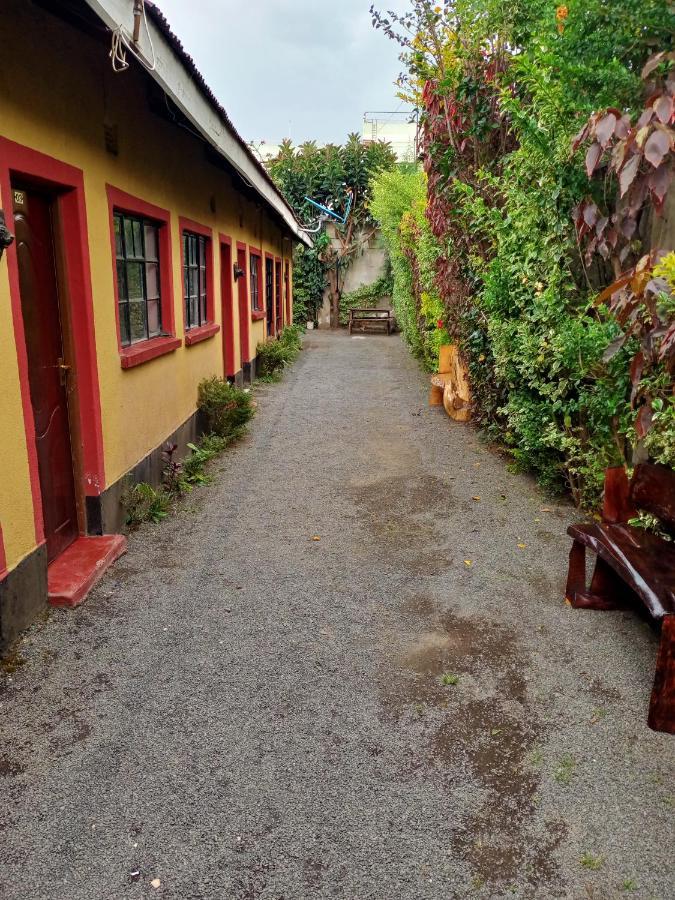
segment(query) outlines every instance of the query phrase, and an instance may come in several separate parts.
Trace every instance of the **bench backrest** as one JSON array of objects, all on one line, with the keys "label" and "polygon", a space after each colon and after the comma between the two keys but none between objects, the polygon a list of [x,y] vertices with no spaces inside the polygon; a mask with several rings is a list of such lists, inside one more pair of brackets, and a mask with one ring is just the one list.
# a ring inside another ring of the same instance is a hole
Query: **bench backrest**
[{"label": "bench backrest", "polygon": [[636,466],[630,485],[630,499],[635,506],[654,515],[661,520],[668,531],[675,532],[675,471],[664,465],[647,463]]},{"label": "bench backrest", "polygon": [[389,309],[375,308],[367,308],[363,309],[357,308],[352,308],[350,311],[350,318],[387,318],[391,317],[391,312]]}]

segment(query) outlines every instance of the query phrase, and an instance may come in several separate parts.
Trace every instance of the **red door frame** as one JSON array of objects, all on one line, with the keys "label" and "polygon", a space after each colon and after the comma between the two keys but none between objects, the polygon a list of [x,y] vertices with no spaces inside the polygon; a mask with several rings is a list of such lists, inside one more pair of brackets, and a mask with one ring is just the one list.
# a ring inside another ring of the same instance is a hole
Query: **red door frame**
[{"label": "red door frame", "polygon": [[225,378],[233,377],[236,373],[233,294],[232,243],[231,238],[225,234],[219,233],[221,286],[221,317],[223,341],[223,369]]},{"label": "red door frame", "polygon": [[283,295],[283,287],[282,264],[281,258],[275,257],[274,265],[275,303],[275,326],[278,324],[277,332],[280,333],[284,326]]},{"label": "red door frame", "polygon": [[290,269],[289,262],[287,259],[284,264],[284,284],[286,307],[286,320],[288,325],[292,325],[291,297],[290,288]]},{"label": "red door frame", "polygon": [[251,314],[249,310],[248,278],[249,274],[246,244],[238,241],[236,245],[237,255],[237,265],[243,270],[243,274],[237,279],[238,299],[239,329],[241,367],[250,362],[250,355],[249,318]]},{"label": "red door frame", "polygon": [[[104,458],[99,385],[83,171],[32,149],[0,137],[0,192],[3,208],[11,209],[11,178],[25,178],[54,192],[64,258],[64,277],[70,314],[77,378],[76,386],[79,411],[79,429],[82,446],[81,460],[84,485],[75,485],[86,496],[98,497],[105,487]],[[6,250],[10,295],[26,439],[33,506],[36,544],[44,544],[43,515],[33,414],[30,393],[27,355],[22,313],[16,248],[13,244]]]}]

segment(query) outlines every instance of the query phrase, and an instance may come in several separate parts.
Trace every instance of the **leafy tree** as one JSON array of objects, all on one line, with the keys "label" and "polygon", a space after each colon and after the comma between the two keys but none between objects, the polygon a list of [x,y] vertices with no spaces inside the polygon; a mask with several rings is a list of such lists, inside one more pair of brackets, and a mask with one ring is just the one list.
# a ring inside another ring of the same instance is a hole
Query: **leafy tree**
[{"label": "leafy tree", "polygon": [[350,193],[352,198],[351,212],[345,224],[331,226],[332,241],[324,237],[316,241],[313,251],[299,250],[296,255],[294,280],[297,298],[300,286],[300,297],[306,307],[301,313],[314,314],[320,302],[318,287],[327,283],[331,293],[331,327],[339,327],[339,302],[344,271],[358,253],[367,243],[377,227],[369,211],[372,180],[377,173],[395,165],[395,156],[389,144],[382,142],[364,143],[356,133],[349,135],[345,144],[319,147],[312,140],[294,148],[290,141],[284,141],[276,158],[267,162],[270,173],[293,207],[300,220],[310,226],[317,221],[318,211],[306,198],[333,209],[340,215],[344,213]]}]

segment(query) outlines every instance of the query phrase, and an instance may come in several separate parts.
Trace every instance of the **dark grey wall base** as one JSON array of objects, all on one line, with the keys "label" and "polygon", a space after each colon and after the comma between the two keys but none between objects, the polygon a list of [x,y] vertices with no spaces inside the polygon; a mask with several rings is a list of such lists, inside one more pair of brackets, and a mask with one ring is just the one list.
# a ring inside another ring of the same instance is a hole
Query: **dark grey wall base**
[{"label": "dark grey wall base", "polygon": [[145,482],[157,487],[161,484],[162,474],[165,464],[162,458],[163,447],[169,442],[179,445],[174,458],[180,459],[188,455],[188,443],[195,443],[205,431],[201,414],[197,411],[185,422],[152,451],[131,470],[111,485],[99,497],[88,497],[86,507],[88,533],[94,535],[118,533],[124,529],[126,515],[121,502],[122,494],[136,483]]},{"label": "dark grey wall base", "polygon": [[256,361],[257,357],[254,357],[251,361],[243,364],[243,382],[251,385],[256,378],[256,368],[257,370]]},{"label": "dark grey wall base", "polygon": [[42,545],[27,557],[0,582],[0,654],[4,652],[16,638],[47,606],[47,559],[46,546]]}]

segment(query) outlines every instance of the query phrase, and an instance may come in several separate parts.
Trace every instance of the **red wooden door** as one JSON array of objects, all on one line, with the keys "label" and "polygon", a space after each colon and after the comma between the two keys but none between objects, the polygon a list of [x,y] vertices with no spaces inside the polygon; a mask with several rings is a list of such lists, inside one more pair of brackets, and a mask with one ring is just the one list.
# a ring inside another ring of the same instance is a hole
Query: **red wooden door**
[{"label": "red wooden door", "polygon": [[35,434],[48,561],[53,560],[78,537],[76,502],[67,397],[67,370],[65,366],[57,281],[52,219],[52,203],[49,197],[33,190],[13,188],[15,228],[21,302],[28,362],[30,391],[35,427]]},{"label": "red wooden door", "polygon": [[232,254],[230,245],[223,242],[220,246],[221,260],[221,303],[224,371],[225,378],[235,376],[234,335],[234,320],[232,278]]},{"label": "red wooden door", "polygon": [[247,286],[248,282],[248,271],[246,253],[245,248],[237,247],[237,266],[244,273],[237,279],[238,293],[238,305],[241,361],[243,367],[244,363],[250,362],[249,341],[249,311],[248,290]]}]

